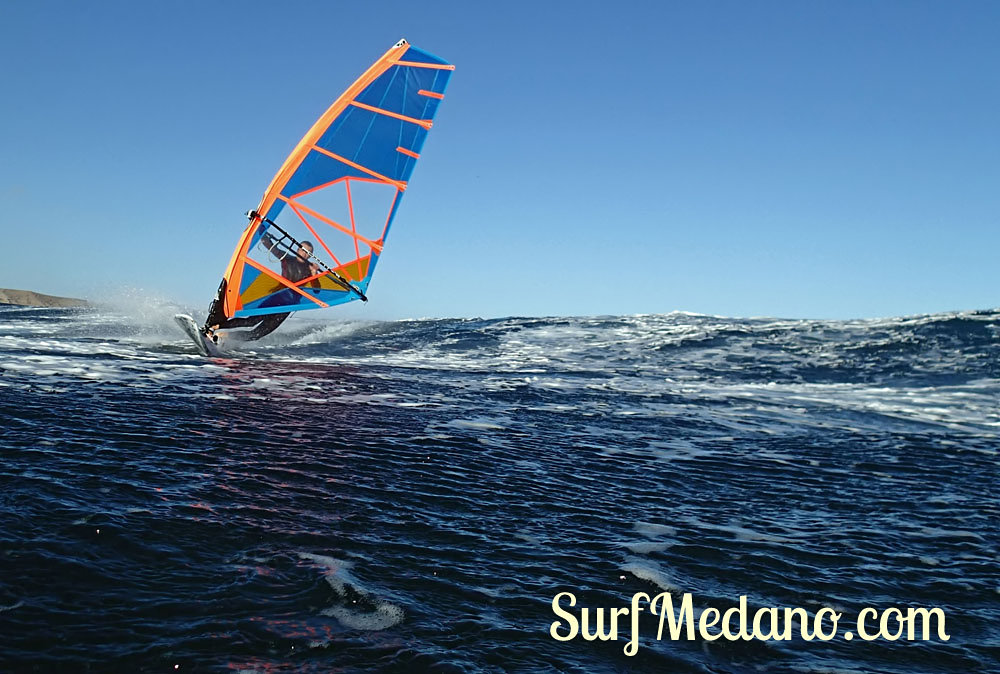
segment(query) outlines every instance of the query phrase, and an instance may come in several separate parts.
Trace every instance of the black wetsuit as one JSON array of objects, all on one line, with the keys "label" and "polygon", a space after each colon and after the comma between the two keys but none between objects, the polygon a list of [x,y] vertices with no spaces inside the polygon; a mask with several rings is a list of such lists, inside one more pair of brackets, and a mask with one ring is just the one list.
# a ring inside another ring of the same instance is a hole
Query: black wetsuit
[{"label": "black wetsuit", "polygon": [[[220,330],[255,326],[253,330],[245,333],[231,333],[228,338],[243,341],[251,341],[259,339],[274,331],[289,316],[290,312],[270,314],[258,316],[226,318],[223,312],[223,297],[225,293],[226,285],[225,279],[220,287],[216,297],[210,307],[209,314],[205,324],[206,329],[217,324]],[[313,275],[312,264],[304,261],[294,253],[277,250],[275,241],[265,232],[260,241],[281,260],[281,276],[294,283]],[[298,303],[302,298],[299,294],[287,287],[262,303],[260,307],[275,306],[285,306]]]}]

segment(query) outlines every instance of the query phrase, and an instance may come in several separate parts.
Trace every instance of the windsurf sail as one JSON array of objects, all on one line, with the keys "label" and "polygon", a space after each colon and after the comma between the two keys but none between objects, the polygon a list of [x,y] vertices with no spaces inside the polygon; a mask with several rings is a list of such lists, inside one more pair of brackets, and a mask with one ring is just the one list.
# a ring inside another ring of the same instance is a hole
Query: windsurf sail
[{"label": "windsurf sail", "polygon": [[[302,138],[276,174],[239,239],[224,276],[217,302],[226,318],[245,317],[327,307],[366,298],[367,290],[388,234],[455,66],[402,40],[393,46],[336,100]],[[308,276],[291,281],[282,274],[282,261],[297,255],[311,266]]]}]

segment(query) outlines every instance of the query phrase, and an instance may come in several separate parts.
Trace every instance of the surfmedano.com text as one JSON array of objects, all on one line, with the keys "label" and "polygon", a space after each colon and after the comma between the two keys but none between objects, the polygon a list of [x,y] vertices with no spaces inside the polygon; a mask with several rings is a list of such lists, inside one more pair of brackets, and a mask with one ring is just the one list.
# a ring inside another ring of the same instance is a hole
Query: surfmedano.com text
[{"label": "surfmedano.com text", "polygon": [[746,595],[740,595],[738,606],[722,611],[711,607],[703,609],[695,620],[691,593],[684,593],[677,613],[670,593],[664,592],[651,597],[645,591],[633,594],[630,605],[616,608],[576,609],[576,598],[571,592],[561,592],[553,598],[551,607],[558,619],[552,623],[549,630],[551,637],[559,641],[571,641],[579,636],[585,640],[617,641],[621,632],[629,638],[623,650],[626,656],[634,656],[639,649],[639,616],[644,611],[659,618],[656,639],[663,640],[665,635],[672,640],[693,640],[699,638],[710,642],[722,638],[729,640],[790,640],[796,635],[795,622],[798,626],[798,636],[805,641],[829,641],[839,637],[849,642],[857,637],[864,641],[883,640],[931,641],[931,623],[936,622],[936,639],[947,642],[951,637],[945,631],[946,616],[941,608],[863,608],[853,623],[844,623],[850,630],[840,632],[843,614],[825,606],[812,616],[803,608],[762,607],[749,614]]}]

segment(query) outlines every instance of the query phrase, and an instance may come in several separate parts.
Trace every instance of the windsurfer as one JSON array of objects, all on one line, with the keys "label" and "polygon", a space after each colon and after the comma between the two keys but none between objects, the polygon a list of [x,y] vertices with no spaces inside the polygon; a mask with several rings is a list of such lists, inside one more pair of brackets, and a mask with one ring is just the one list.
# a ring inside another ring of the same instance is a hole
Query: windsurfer
[{"label": "windsurfer", "polygon": [[[289,316],[290,312],[244,317],[227,318],[224,314],[222,298],[226,289],[224,281],[216,297],[211,306],[204,330],[207,337],[215,342],[219,341],[215,331],[222,329],[241,328],[255,326],[248,333],[233,332],[228,337],[241,341],[251,341],[259,339],[274,331]],[[282,276],[293,283],[301,281],[317,274],[320,268],[309,260],[313,251],[312,242],[304,241],[298,244],[293,255],[289,250],[282,250],[269,234],[263,233],[260,242],[280,259]],[[286,288],[261,303],[261,307],[287,306],[297,304],[301,299],[301,295],[290,288]],[[311,284],[318,287],[318,281]]]}]

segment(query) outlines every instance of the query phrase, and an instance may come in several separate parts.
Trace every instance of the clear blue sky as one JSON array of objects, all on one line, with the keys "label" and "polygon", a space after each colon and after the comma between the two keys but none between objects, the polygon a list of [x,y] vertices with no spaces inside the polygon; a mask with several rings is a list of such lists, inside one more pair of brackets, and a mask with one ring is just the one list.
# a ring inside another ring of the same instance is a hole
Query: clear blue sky
[{"label": "clear blue sky", "polygon": [[317,117],[367,66],[401,37],[456,64],[457,70],[414,174],[364,307],[325,313],[367,317],[631,314],[681,310],[734,316],[869,317],[1000,306],[1000,2],[374,2],[0,2],[0,227],[4,249],[0,286],[95,297],[128,285],[199,308],[208,304],[250,210],[290,150]]}]

